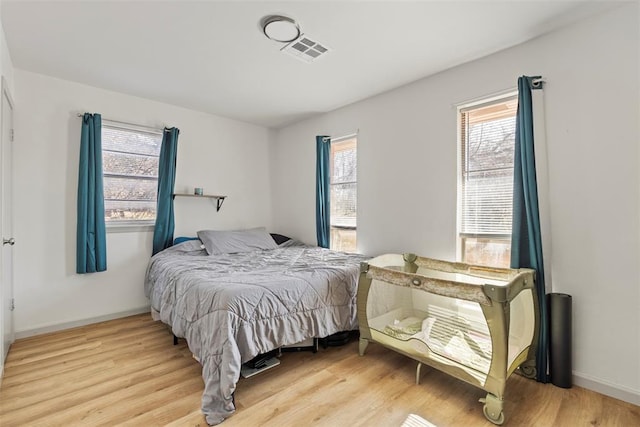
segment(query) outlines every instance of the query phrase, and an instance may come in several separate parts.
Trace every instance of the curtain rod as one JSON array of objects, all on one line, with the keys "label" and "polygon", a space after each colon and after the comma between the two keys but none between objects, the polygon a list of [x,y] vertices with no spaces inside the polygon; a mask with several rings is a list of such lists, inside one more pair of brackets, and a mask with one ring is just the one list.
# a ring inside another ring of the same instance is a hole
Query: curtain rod
[{"label": "curtain rod", "polygon": [[353,133],[345,135],[335,138],[328,136],[330,137],[323,137],[322,140],[324,142],[330,141],[335,142],[339,142],[343,140],[351,139],[352,138],[356,138],[359,134],[359,128],[358,128],[355,133]]},{"label": "curtain rod", "polygon": [[350,139],[355,138],[357,138],[359,133],[359,129],[357,129],[355,133],[348,134],[340,136],[341,137],[331,138],[332,142],[339,142]]},{"label": "curtain rod", "polygon": [[538,89],[542,88],[544,83],[546,83],[546,81],[544,78],[540,77],[534,77],[531,81],[532,85],[534,89]]},{"label": "curtain rod", "polygon": [[[453,108],[459,108],[476,107],[486,102],[490,103],[495,100],[505,97],[513,96],[517,96],[518,89],[517,86],[492,93],[464,101],[451,104]],[[532,80],[532,89],[543,89],[543,85],[547,82],[542,76],[535,76]]]},{"label": "curtain rod", "polygon": [[[103,120],[124,125],[129,126],[146,129],[155,131],[156,132],[163,132],[165,128],[167,130],[167,126],[163,125],[163,128],[157,128],[155,127],[142,125],[133,123],[116,120],[111,119],[103,117]],[[83,117],[85,113],[77,113],[77,117]]]}]

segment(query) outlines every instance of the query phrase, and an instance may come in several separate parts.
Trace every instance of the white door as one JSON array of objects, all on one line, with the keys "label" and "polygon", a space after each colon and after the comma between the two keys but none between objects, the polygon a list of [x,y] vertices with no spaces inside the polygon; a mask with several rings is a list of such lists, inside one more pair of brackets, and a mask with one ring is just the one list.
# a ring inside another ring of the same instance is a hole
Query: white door
[{"label": "white door", "polygon": [[13,311],[14,307],[13,284],[13,252],[12,248],[14,243],[13,235],[12,170],[13,120],[13,104],[4,79],[2,79],[1,125],[0,193],[0,204],[2,247],[2,253],[0,265],[1,306],[0,313],[2,317],[2,343],[1,362],[3,367],[10,346],[14,339]]}]

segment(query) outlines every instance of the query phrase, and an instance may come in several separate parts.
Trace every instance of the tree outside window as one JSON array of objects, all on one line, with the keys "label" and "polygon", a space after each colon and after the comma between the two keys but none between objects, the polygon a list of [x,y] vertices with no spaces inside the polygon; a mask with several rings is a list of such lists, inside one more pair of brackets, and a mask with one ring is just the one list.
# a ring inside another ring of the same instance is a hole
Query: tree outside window
[{"label": "tree outside window", "polygon": [[330,174],[331,178],[330,223],[330,248],[337,251],[356,252],[357,208],[357,144],[356,137],[345,139],[331,140],[331,157]]},{"label": "tree outside window", "polygon": [[125,224],[152,225],[156,217],[156,210],[159,156],[162,140],[162,131],[156,132],[125,127],[118,124],[105,121],[102,128],[103,172],[105,207],[105,219],[107,226],[112,225]]},{"label": "tree outside window", "polygon": [[461,162],[459,224],[460,251],[462,262],[500,267],[509,267],[510,259],[515,131],[515,117],[517,109],[517,99],[514,95],[479,105],[461,108],[459,112],[459,122]]}]

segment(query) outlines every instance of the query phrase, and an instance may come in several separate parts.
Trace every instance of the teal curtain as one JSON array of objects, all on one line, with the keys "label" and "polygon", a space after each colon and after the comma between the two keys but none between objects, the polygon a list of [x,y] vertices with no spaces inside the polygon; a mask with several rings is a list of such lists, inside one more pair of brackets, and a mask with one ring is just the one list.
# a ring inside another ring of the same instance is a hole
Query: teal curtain
[{"label": "teal curtain", "polygon": [[330,142],[330,137],[326,136],[316,136],[317,161],[316,162],[316,226],[317,242],[318,246],[325,248],[329,248],[330,244]]},{"label": "teal curtain", "polygon": [[177,145],[179,133],[179,129],[175,128],[164,128],[159,161],[157,205],[156,220],[154,229],[153,244],[153,255],[172,245],[174,229],[174,212],[173,197],[176,173]]},{"label": "teal curtain", "polygon": [[534,84],[533,81],[541,78],[523,76],[518,79],[518,108],[516,118],[516,127],[514,165],[514,181],[511,262],[511,268],[530,268],[536,270],[536,296],[539,308],[540,324],[539,340],[537,344],[536,362],[537,380],[541,382],[548,382],[547,370],[549,341],[549,327],[548,322],[541,234],[539,215],[533,131],[532,90],[541,88],[541,83]]},{"label": "teal curtain", "polygon": [[101,131],[101,115],[86,113],[82,116],[77,202],[77,246],[76,273],[81,274],[105,271],[107,267],[106,254],[106,237],[102,162]]}]

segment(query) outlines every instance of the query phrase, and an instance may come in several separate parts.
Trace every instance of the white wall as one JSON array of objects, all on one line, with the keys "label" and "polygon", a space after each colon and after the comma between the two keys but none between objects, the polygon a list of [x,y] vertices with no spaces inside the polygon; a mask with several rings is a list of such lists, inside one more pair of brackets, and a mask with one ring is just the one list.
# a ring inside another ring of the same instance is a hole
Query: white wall
[{"label": "white wall", "polygon": [[6,42],[6,38],[4,32],[0,24],[0,40],[1,44],[0,49],[0,64],[3,76],[5,80],[10,93],[13,97],[14,87],[14,70],[12,60]]},{"label": "white wall", "polygon": [[[0,25],[0,74],[3,78],[9,93],[13,97],[13,64],[6,43],[6,38],[1,23]],[[5,350],[4,346],[5,316],[5,310],[7,310],[9,306],[10,295],[5,294],[5,284],[1,283],[1,277],[0,279],[0,285],[2,285],[0,291],[0,375],[0,383],[1,383],[4,366],[4,358]],[[8,268],[4,264],[0,269],[0,276],[4,268]]]},{"label": "white wall", "polygon": [[272,179],[275,227],[311,243],[315,243],[315,135],[328,134],[336,137],[358,131],[358,249],[371,256],[387,252],[415,252],[422,255],[453,260],[456,256],[456,104],[516,87],[518,75],[543,75],[547,82],[544,91],[548,153],[550,216],[551,223],[553,291],[572,294],[574,313],[574,373],[577,383],[640,404],[640,342],[637,330],[640,325],[640,243],[639,128],[638,5],[633,3],[548,35],[324,115],[280,130],[271,157],[273,165]]},{"label": "white wall", "polygon": [[176,198],[176,235],[194,235],[198,229],[260,226],[271,227],[271,211],[268,156],[269,132],[264,128],[177,107],[15,69],[16,100],[15,119],[16,139],[14,151],[15,237],[15,329],[19,336],[61,325],[69,325],[86,320],[145,310],[149,303],[143,292],[144,273],[151,253],[152,232],[107,233],[107,272],[83,275],[75,274],[76,204],[80,127],[78,112],[100,112],[104,118],[124,121],[149,126],[175,126],[180,129],[177,166],[176,191],[192,191],[195,186],[204,187],[206,192],[228,196],[220,212],[216,212],[214,203],[207,199]]}]

